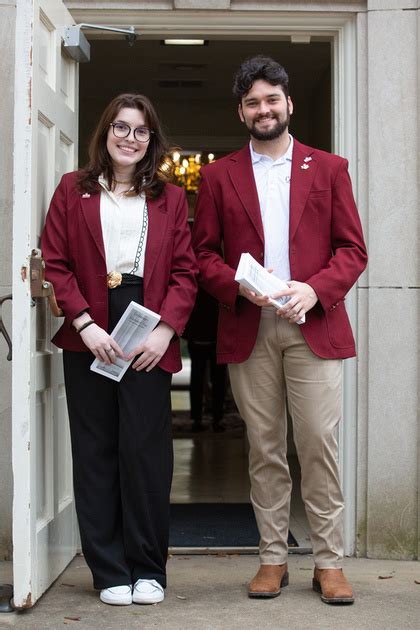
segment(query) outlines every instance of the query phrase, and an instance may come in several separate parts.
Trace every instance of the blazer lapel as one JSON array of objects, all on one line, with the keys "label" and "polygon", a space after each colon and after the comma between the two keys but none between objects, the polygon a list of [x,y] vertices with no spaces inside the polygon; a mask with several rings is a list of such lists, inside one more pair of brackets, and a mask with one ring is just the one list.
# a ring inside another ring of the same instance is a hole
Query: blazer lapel
[{"label": "blazer lapel", "polygon": [[294,140],[294,145],[292,157],[291,182],[290,189],[290,209],[289,232],[289,240],[291,241],[295,233],[301,219],[308,196],[313,183],[317,168],[317,163],[311,156],[314,150]]},{"label": "blazer lapel", "polygon": [[262,242],[264,242],[264,237],[261,213],[250,154],[249,147],[246,146],[232,157],[228,168],[228,172],[234,188]]},{"label": "blazer lapel", "polygon": [[89,196],[86,194],[81,196],[81,205],[83,214],[88,228],[101,256],[105,260],[105,253],[100,216],[100,193],[96,193]]},{"label": "blazer lapel", "polygon": [[144,290],[146,290],[152,276],[153,272],[162,244],[162,237],[165,235],[168,217],[166,208],[165,197],[165,193],[157,199],[147,200],[148,214],[148,229],[145,254],[144,283]]}]

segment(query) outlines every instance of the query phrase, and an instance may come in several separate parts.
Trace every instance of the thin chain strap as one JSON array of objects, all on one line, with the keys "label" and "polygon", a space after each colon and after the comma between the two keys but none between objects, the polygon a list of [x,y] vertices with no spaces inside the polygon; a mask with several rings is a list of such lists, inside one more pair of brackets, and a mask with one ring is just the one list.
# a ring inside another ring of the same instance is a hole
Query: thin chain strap
[{"label": "thin chain strap", "polygon": [[134,275],[137,270],[138,270],[141,256],[144,245],[145,236],[148,224],[148,210],[147,201],[145,201],[144,209],[143,214],[143,218],[141,232],[139,240],[135,257],[134,265],[128,273]]}]

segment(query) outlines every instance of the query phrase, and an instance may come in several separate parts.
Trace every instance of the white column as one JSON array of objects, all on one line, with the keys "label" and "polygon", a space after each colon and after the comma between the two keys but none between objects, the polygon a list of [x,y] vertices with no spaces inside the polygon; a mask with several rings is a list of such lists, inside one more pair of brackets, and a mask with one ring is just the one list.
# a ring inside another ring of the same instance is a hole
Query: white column
[{"label": "white column", "polygon": [[419,337],[419,274],[418,209],[419,195],[418,74],[419,70],[418,41],[418,11],[408,10],[417,6],[417,1],[375,0],[368,2],[368,16],[359,20],[361,29],[366,28],[367,48],[359,35],[359,40],[367,62],[367,73],[359,79],[359,122],[364,133],[359,138],[360,153],[359,188],[360,197],[366,201],[364,216],[370,257],[369,266],[360,283],[359,294],[359,412],[358,532],[360,541],[359,552],[369,557],[416,558],[418,554],[418,470],[419,464],[417,390],[419,379],[417,346]]}]

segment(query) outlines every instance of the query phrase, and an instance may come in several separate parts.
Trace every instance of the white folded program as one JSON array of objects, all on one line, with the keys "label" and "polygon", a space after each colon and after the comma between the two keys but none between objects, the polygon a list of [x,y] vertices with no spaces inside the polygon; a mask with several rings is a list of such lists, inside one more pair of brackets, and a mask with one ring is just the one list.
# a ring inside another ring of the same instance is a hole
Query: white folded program
[{"label": "white folded program", "polygon": [[[255,292],[258,296],[265,295],[270,296],[275,293],[289,288],[287,283],[268,271],[254,259],[252,255],[248,253],[242,253],[235,276],[235,280],[245,287]],[[286,296],[279,298],[270,298],[271,304],[277,308],[282,308],[291,298]],[[305,315],[296,323],[301,324],[305,323]]]}]

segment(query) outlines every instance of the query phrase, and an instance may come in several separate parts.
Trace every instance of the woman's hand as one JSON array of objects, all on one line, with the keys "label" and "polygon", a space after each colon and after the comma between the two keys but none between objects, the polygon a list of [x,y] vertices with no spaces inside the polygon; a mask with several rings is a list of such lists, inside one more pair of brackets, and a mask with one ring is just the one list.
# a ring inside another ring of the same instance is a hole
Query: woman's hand
[{"label": "woman's hand", "polygon": [[96,324],[94,323],[89,326],[79,333],[84,343],[97,359],[108,365],[115,362],[118,355],[123,359],[125,359],[124,355],[120,347],[108,333]]},{"label": "woman's hand", "polygon": [[162,321],[148,336],[146,340],[132,351],[127,358],[130,359],[140,354],[132,366],[137,372],[145,369],[146,372],[151,371],[158,363],[166,351],[173,336],[175,331],[169,325]]}]

